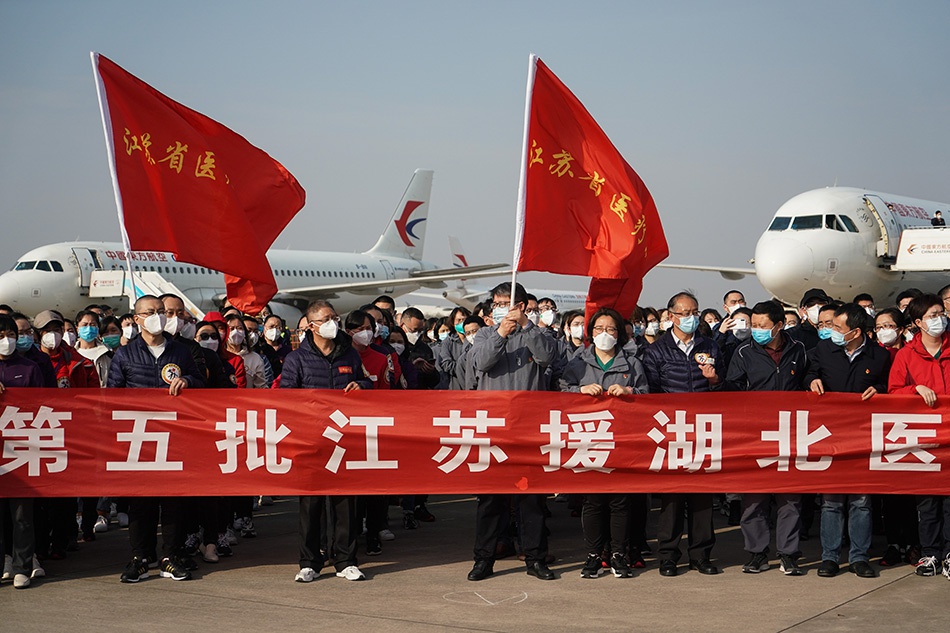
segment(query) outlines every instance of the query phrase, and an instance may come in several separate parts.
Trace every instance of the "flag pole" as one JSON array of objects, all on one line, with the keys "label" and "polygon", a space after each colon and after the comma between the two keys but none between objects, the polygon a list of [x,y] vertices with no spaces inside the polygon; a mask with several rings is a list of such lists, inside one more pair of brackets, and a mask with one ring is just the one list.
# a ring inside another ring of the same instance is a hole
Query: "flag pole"
[{"label": "flag pole", "polygon": [[530,139],[529,134],[532,99],[538,56],[532,53],[529,56],[529,64],[526,91],[523,140],[522,146],[520,178],[516,210],[513,261],[512,259],[511,302],[514,303],[518,265],[522,250],[526,201],[526,184],[528,164],[528,155]]},{"label": "flag pole", "polygon": [[118,182],[111,119],[108,113],[108,101],[105,93],[105,89],[98,68],[98,53],[91,51],[90,56],[96,83],[98,102],[103,125],[106,149],[118,215],[120,232],[125,251],[131,289],[131,294],[129,298],[130,308],[133,308],[138,295],[135,283],[132,264],[132,255],[129,238],[125,227],[123,205]]}]

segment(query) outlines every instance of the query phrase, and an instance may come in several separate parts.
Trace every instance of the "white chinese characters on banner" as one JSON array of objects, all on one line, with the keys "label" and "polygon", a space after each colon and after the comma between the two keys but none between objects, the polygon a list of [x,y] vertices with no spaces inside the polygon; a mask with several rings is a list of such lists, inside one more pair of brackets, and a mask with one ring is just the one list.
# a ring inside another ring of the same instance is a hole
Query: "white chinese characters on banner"
[{"label": "white chinese characters on banner", "polygon": [[379,454],[379,428],[384,427],[391,427],[395,425],[395,421],[393,417],[359,416],[348,417],[339,410],[335,410],[329,417],[339,429],[327,426],[323,433],[324,437],[337,444],[334,449],[325,467],[330,472],[337,473],[347,450],[338,444],[345,437],[341,430],[348,426],[365,428],[365,438],[366,460],[351,460],[346,462],[346,470],[385,469],[389,470],[398,469],[398,460],[381,460]]},{"label": "white chinese characters on banner", "polygon": [[[290,434],[290,430],[284,425],[277,426],[277,409],[264,409],[264,429],[258,427],[258,412],[253,410],[246,411],[246,421],[237,420],[237,408],[228,408],[225,415],[226,419],[215,424],[216,430],[225,432],[225,439],[215,442],[218,452],[225,452],[226,462],[219,465],[221,472],[227,474],[236,472],[238,467],[238,446],[246,444],[246,457],[245,464],[249,472],[264,466],[270,474],[286,474],[291,470],[292,458],[278,458],[278,444]],[[258,443],[262,439],[264,443],[264,454],[261,455]]]},{"label": "white chinese characters on banner", "polygon": [[[110,461],[106,462],[106,471],[183,471],[183,461],[169,461],[168,456],[170,432],[147,431],[147,424],[149,420],[177,420],[177,413],[173,411],[112,411],[112,420],[133,420],[133,427],[131,432],[120,432],[116,433],[117,442],[128,442],[129,446],[127,458],[125,462]],[[153,461],[143,461],[141,456],[144,443],[155,443],[154,457]]]},{"label": "white chinese characters on banner", "polygon": [[659,426],[653,428],[647,434],[657,445],[649,470],[656,472],[662,471],[665,465],[667,470],[674,471],[681,469],[694,473],[702,469],[706,472],[719,472],[722,467],[722,416],[718,414],[695,414],[695,423],[688,423],[686,411],[677,410],[674,415],[676,421],[670,425],[670,418],[661,410],[653,416]]},{"label": "white chinese characters on banner", "polygon": [[937,428],[942,422],[942,416],[938,414],[915,415],[911,414],[872,414],[870,471],[900,471],[937,472],[941,471],[941,464],[935,461],[937,457],[926,449],[939,448],[938,442],[922,443],[923,440],[937,440]]},{"label": "white chinese characters on banner", "polygon": [[[470,472],[482,472],[488,469],[492,458],[499,464],[507,459],[507,454],[499,447],[491,444],[491,438],[486,436],[490,428],[504,428],[506,424],[505,418],[489,418],[486,410],[477,410],[474,418],[462,418],[460,410],[450,410],[448,418],[433,418],[433,426],[448,426],[448,433],[453,437],[439,437],[442,446],[432,459],[441,465],[437,467],[445,473],[454,471],[468,460],[472,448],[477,447],[477,458],[475,462],[466,464]],[[455,454],[448,460],[453,451],[455,446]]]},{"label": "white chinese characters on banner", "polygon": [[71,412],[56,412],[51,407],[41,406],[35,415],[31,412],[21,412],[18,407],[6,406],[0,418],[0,436],[3,440],[2,458],[8,461],[0,465],[0,475],[11,472],[26,465],[28,477],[40,476],[43,464],[49,474],[65,471],[68,463],[67,452],[65,448],[65,433],[61,422],[71,419]]},{"label": "white chinese characters on banner", "polygon": [[[560,468],[569,469],[576,473],[592,471],[608,473],[614,469],[605,467],[611,451],[616,447],[611,426],[612,414],[607,410],[590,413],[567,415],[570,426],[561,422],[562,411],[552,410],[548,424],[539,425],[541,433],[548,435],[549,443],[541,447],[541,453],[549,456],[549,462],[543,466],[544,472],[553,472]],[[562,451],[573,450],[573,454],[562,462]]]},{"label": "white chinese characters on banner", "polygon": [[792,453],[792,439],[791,411],[779,411],[779,428],[774,431],[761,431],[761,440],[778,443],[778,455],[771,457],[757,459],[757,463],[760,468],[766,468],[772,465],[777,465],[777,471],[786,473],[789,469],[792,455],[794,454],[795,469],[801,471],[823,471],[830,467],[834,458],[830,455],[823,455],[813,462],[809,460],[810,447],[815,444],[830,437],[831,433],[823,424],[811,433],[808,429],[808,411],[796,411],[795,440],[795,451]]}]

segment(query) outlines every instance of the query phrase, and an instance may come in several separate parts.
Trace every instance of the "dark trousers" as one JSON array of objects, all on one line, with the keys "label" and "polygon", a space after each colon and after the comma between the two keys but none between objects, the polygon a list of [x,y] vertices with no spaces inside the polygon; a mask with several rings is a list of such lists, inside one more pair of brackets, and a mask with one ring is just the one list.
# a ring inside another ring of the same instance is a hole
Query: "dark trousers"
[{"label": "dark trousers", "polygon": [[36,550],[42,556],[47,554],[64,555],[71,544],[75,543],[78,530],[76,520],[78,506],[76,497],[66,498],[48,498],[37,499],[35,503],[33,524],[36,536]]},{"label": "dark trousers", "polygon": [[919,521],[918,525],[921,549],[924,556],[935,556],[942,559],[950,552],[950,497],[942,496],[927,495],[917,497],[917,505]]},{"label": "dark trousers", "polygon": [[911,495],[880,495],[882,513],[887,543],[891,545],[906,546],[917,544],[919,540],[917,517],[917,506],[916,499]]},{"label": "dark trousers", "polygon": [[688,522],[688,558],[699,560],[708,558],[715,543],[715,536],[712,519],[713,513],[713,494],[662,494],[661,499],[661,508],[657,527],[658,555],[660,560],[678,561],[681,555],[680,544],[684,529],[684,520]]},{"label": "dark trousers", "polygon": [[9,498],[0,500],[0,525],[4,525],[10,522],[12,528],[7,538],[7,531],[0,528],[0,555],[6,552],[11,552],[13,569],[15,574],[23,574],[29,576],[33,568],[33,557],[35,552],[34,513],[34,498]]},{"label": "dark trousers", "polygon": [[480,495],[477,502],[474,559],[493,561],[498,541],[504,529],[509,523],[512,505],[515,509],[522,549],[528,565],[546,560],[548,549],[545,515],[545,496],[538,494],[524,494],[522,495]]},{"label": "dark trousers", "polygon": [[637,493],[629,495],[631,499],[631,505],[628,517],[628,535],[630,543],[630,555],[637,554],[643,551],[649,551],[649,547],[647,541],[646,526],[650,510],[650,496],[645,493]]},{"label": "dark trousers", "polygon": [[[607,545],[611,546],[608,552],[625,554],[629,545],[628,527],[633,495],[627,494],[587,494],[584,498],[581,516],[583,533],[588,553],[600,555]],[[606,543],[608,533],[610,542]]]},{"label": "dark trousers", "polygon": [[375,495],[371,496],[362,496],[358,497],[357,505],[360,518],[365,517],[366,521],[367,534],[366,538],[367,544],[379,541],[379,532],[387,528],[387,523],[388,507],[389,501],[387,496],[381,495]]},{"label": "dark trousers", "polygon": [[129,536],[133,557],[145,559],[157,554],[157,531],[160,515],[162,528],[162,558],[172,557],[183,549],[186,535],[185,530],[185,515],[186,499],[178,497],[137,497],[129,499]]},{"label": "dark trousers", "polygon": [[[337,572],[349,566],[357,566],[357,538],[361,531],[355,496],[300,496],[299,501],[299,548],[300,552],[299,565],[301,569],[309,567],[318,572],[326,560],[332,559]],[[328,523],[332,523],[332,533],[328,534],[329,552],[321,553],[321,533]]]}]

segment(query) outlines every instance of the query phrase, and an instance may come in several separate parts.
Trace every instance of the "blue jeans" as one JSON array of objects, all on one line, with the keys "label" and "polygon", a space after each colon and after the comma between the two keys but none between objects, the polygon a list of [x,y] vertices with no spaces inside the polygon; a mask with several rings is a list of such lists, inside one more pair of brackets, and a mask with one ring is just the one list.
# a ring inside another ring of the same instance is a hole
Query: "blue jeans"
[{"label": "blue jeans", "polygon": [[844,514],[844,504],[848,502],[848,530],[850,542],[849,562],[868,561],[872,534],[871,503],[869,495],[854,495],[824,494],[821,512],[820,537],[822,548],[822,560],[829,560],[837,563],[842,542]]}]

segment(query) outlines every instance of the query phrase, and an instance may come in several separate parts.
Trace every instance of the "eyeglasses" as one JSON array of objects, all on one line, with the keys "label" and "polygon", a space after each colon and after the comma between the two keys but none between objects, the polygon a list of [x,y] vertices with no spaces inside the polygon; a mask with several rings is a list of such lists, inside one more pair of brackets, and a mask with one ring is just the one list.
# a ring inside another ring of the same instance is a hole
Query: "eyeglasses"
[{"label": "eyeglasses", "polygon": [[878,332],[882,330],[896,330],[898,326],[891,324],[885,324],[883,325],[879,325],[874,327],[874,332]]},{"label": "eyeglasses", "polygon": [[612,335],[616,336],[619,330],[615,327],[611,326],[603,327],[605,326],[595,326],[591,329],[593,333],[601,333],[605,332]]},{"label": "eyeglasses", "polygon": [[153,310],[148,310],[143,312],[135,313],[137,314],[135,315],[148,317],[159,313],[164,313],[164,310],[157,310],[151,309]]},{"label": "eyeglasses", "polygon": [[334,321],[338,324],[342,320],[337,316],[331,318],[319,320],[310,320],[309,323],[311,325],[315,325],[319,327],[325,323],[330,321]]},{"label": "eyeglasses", "polygon": [[511,305],[510,302],[493,302],[491,307],[494,309],[510,309]]},{"label": "eyeglasses", "polygon": [[689,311],[681,313],[679,312],[675,312],[671,311],[670,314],[672,314],[682,318],[684,317],[697,316],[701,315],[697,309],[693,311]]},{"label": "eyeglasses", "polygon": [[199,340],[205,341],[210,339],[213,340],[220,340],[219,333],[202,333],[198,335]]},{"label": "eyeglasses", "polygon": [[530,309],[525,311],[526,314],[529,315],[535,314],[536,315],[540,314],[540,311],[537,309]]}]

